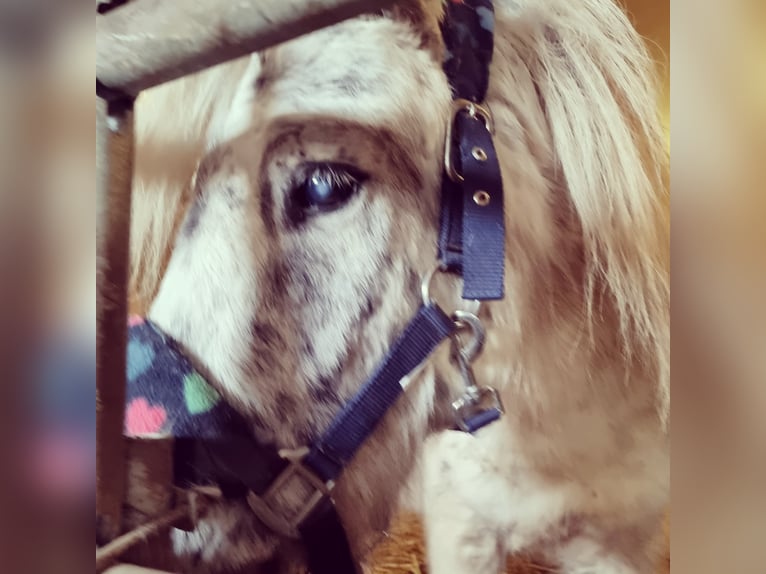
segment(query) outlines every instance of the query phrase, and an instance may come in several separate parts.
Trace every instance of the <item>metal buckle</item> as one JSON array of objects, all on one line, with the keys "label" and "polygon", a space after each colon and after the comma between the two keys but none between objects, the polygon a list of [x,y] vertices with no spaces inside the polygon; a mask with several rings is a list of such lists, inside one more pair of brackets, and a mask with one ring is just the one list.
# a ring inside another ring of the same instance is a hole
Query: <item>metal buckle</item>
[{"label": "metal buckle", "polygon": [[287,538],[300,539],[299,528],[303,522],[322,501],[329,496],[334,486],[334,481],[325,482],[303,464],[303,460],[310,450],[307,446],[296,450],[280,450],[279,455],[290,463],[269,487],[263,495],[259,496],[253,492],[248,493],[247,500],[250,507],[259,519],[271,530]]},{"label": "metal buckle", "polygon": [[490,134],[494,134],[494,127],[492,115],[490,111],[487,107],[465,99],[455,99],[452,103],[451,114],[447,126],[444,149],[444,167],[447,174],[451,180],[457,183],[464,181],[463,176],[456,171],[452,161],[452,136],[456,116],[462,112],[468,113],[471,118],[483,121],[485,127]]}]

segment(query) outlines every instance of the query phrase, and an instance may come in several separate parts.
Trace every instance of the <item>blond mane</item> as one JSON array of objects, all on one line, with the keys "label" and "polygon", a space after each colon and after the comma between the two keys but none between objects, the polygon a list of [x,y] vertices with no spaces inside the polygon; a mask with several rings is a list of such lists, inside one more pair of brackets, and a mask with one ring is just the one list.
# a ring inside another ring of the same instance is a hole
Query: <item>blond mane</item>
[{"label": "blond mane", "polygon": [[664,422],[668,421],[670,396],[669,379],[669,154],[661,121],[657,69],[639,35],[627,25],[620,6],[597,0],[575,2],[553,1],[528,9],[513,41],[535,81],[552,136],[558,166],[565,181],[582,230],[585,249],[586,307],[590,325],[598,321],[604,305],[615,305],[628,365],[634,365],[634,361],[655,374],[658,386],[660,412]]}]

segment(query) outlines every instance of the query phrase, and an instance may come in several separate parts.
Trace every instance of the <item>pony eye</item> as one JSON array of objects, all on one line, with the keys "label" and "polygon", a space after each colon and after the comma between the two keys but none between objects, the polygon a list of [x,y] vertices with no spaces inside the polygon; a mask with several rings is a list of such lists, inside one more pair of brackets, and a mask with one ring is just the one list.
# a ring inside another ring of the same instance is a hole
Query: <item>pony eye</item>
[{"label": "pony eye", "polygon": [[302,183],[296,189],[294,199],[296,204],[307,214],[332,211],[340,207],[352,197],[359,189],[363,178],[359,172],[349,166],[335,165],[316,165],[309,168]]}]

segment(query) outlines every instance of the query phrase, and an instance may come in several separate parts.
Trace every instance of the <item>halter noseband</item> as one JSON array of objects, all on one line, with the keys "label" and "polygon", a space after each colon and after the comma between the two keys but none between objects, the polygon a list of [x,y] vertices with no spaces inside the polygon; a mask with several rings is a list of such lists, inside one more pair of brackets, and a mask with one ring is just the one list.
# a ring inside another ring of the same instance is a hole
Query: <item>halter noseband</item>
[{"label": "halter noseband", "polygon": [[[261,522],[280,536],[303,540],[311,574],[353,574],[358,572],[332,498],[334,483],[404,390],[406,380],[446,338],[453,337],[456,361],[466,384],[466,393],[453,404],[457,428],[471,433],[500,418],[503,409],[495,389],[476,386],[469,364],[480,350],[483,331],[476,315],[458,312],[450,318],[429,296],[430,281],[435,272],[450,272],[463,277],[463,299],[496,300],[504,297],[505,238],[502,177],[492,137],[492,114],[482,103],[486,95],[493,47],[494,14],[491,0],[454,0],[448,4],[442,32],[448,54],[443,67],[452,87],[454,99],[446,133],[438,252],[439,266],[423,280],[423,303],[370,378],[336,416],[327,430],[307,447],[293,451],[279,451],[254,439],[246,421],[210,387],[172,340],[148,321],[135,320],[129,330],[126,433],[141,434],[170,429],[174,439],[174,473],[176,485],[186,488],[214,485],[224,497],[244,497]],[[462,348],[456,333],[464,325],[474,330],[476,344]]]}]

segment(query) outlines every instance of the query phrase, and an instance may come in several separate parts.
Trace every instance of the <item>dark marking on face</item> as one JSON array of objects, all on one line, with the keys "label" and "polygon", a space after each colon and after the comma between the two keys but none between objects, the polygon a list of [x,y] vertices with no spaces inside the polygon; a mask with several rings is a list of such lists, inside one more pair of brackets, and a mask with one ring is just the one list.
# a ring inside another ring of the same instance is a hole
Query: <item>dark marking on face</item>
[{"label": "dark marking on face", "polygon": [[267,177],[262,177],[260,187],[260,207],[263,225],[266,232],[270,235],[274,235],[276,232],[276,227],[274,210],[275,209],[271,185]]},{"label": "dark marking on face", "polygon": [[331,377],[320,377],[318,383],[320,388],[324,389],[325,391],[334,392],[335,382],[335,377],[333,376]]},{"label": "dark marking on face", "polygon": [[362,317],[365,319],[369,319],[371,315],[375,312],[375,304],[372,297],[368,296],[364,303],[364,307],[362,310]]},{"label": "dark marking on face", "polygon": [[259,75],[254,83],[256,91],[263,91],[271,80],[272,79],[264,75]]},{"label": "dark marking on face", "polygon": [[260,63],[260,69],[257,77],[254,83],[254,88],[256,92],[265,90],[274,79],[277,76],[274,59],[269,51],[265,51],[258,54],[258,56]]},{"label": "dark marking on face", "polygon": [[249,376],[254,379],[265,377],[273,376],[278,367],[274,354],[270,351],[266,351],[260,352],[256,351],[253,356],[249,364]]},{"label": "dark marking on face", "polygon": [[376,308],[379,306],[379,302],[374,299],[372,295],[368,295],[362,308],[361,313],[359,317],[359,321],[362,325],[368,322],[375,312]]},{"label": "dark marking on face", "polygon": [[298,407],[297,400],[292,396],[284,392],[278,392],[275,403],[277,413],[280,418],[287,419],[292,418]]},{"label": "dark marking on face", "polygon": [[261,323],[253,323],[251,331],[251,335],[258,346],[272,348],[279,345],[281,341],[281,335],[275,328],[267,324]]},{"label": "dark marking on face", "polygon": [[203,196],[200,195],[196,196],[191,205],[188,212],[183,226],[181,230],[182,236],[186,238],[191,238],[195,233],[198,227],[201,215],[207,205],[207,199]]},{"label": "dark marking on face", "polygon": [[317,359],[315,350],[313,342],[309,339],[304,339],[301,344],[301,349],[303,356],[307,358],[310,362],[315,363]]},{"label": "dark marking on face", "polygon": [[233,210],[241,207],[244,203],[244,199],[241,192],[237,190],[231,185],[227,185],[224,189],[224,194],[226,201],[228,207]]},{"label": "dark marking on face", "polygon": [[285,228],[292,231],[297,231],[306,223],[307,217],[306,211],[294,201],[288,200],[283,211],[282,223]]},{"label": "dark marking on face", "polygon": [[268,273],[270,285],[274,288],[274,291],[284,291],[288,286],[290,279],[290,273],[289,268],[285,261],[281,260],[277,260],[270,265]]},{"label": "dark marking on face", "polygon": [[556,52],[560,57],[566,57],[566,52],[563,45],[562,39],[558,31],[549,25],[544,26],[544,36],[546,41],[550,46],[554,48]]},{"label": "dark marking on face", "polygon": [[276,352],[284,352],[287,346],[279,330],[264,322],[254,322],[251,326],[250,331],[253,351],[251,355],[250,366],[250,375],[254,378],[265,376],[273,376],[279,366]]},{"label": "dark marking on face", "polygon": [[411,294],[415,293],[416,294],[420,293],[421,278],[417,271],[412,268],[407,268],[407,293]]},{"label": "dark marking on face", "polygon": [[312,270],[320,268],[326,264],[322,261],[312,261],[308,260],[299,253],[294,253],[287,257],[285,266],[288,272],[288,292],[293,302],[303,305],[314,304],[319,298],[319,291]]},{"label": "dark marking on face", "polygon": [[270,140],[263,153],[264,158],[270,158],[275,152],[279,148],[288,144],[299,144],[303,136],[304,128],[305,127],[291,124],[288,128],[281,130],[278,136]]},{"label": "dark marking on face", "polygon": [[204,186],[214,175],[220,171],[225,160],[230,154],[230,150],[223,148],[217,148],[209,152],[199,164],[195,177],[196,184],[195,193],[199,195]]},{"label": "dark marking on face", "polygon": [[327,405],[336,405],[340,404],[340,399],[335,389],[335,379],[332,377],[320,377],[316,384],[312,385],[309,390],[312,397],[317,403]]},{"label": "dark marking on face", "polygon": [[374,84],[360,77],[356,74],[349,73],[339,78],[333,79],[329,84],[344,95],[355,97],[360,95],[364,92],[370,92]]}]

